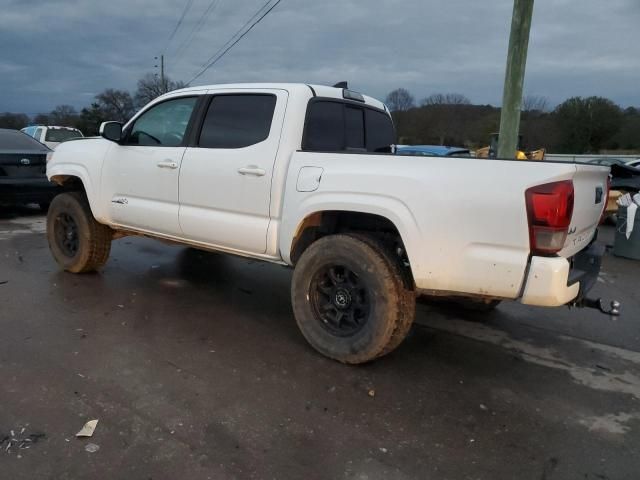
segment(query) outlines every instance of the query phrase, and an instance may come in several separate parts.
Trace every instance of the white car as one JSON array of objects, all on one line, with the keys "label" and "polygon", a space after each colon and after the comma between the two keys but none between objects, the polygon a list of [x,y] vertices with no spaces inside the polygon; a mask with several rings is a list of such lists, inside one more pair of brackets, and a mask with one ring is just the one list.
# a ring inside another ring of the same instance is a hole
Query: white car
[{"label": "white car", "polygon": [[309,343],[324,355],[346,363],[363,363],[391,352],[403,341],[414,319],[416,295],[456,296],[491,306],[502,300],[514,300],[530,305],[557,306],[579,302],[596,280],[603,250],[592,242],[607,199],[608,167],[564,162],[519,161],[449,157],[400,156],[391,154],[396,135],[389,111],[382,102],[343,88],[301,84],[240,84],[193,87],[172,92],[153,100],[126,124],[107,122],[101,125],[101,138],[65,143],[57,148],[47,166],[48,179],[71,190],[54,198],[47,217],[47,232],[52,255],[64,270],[77,273],[97,270],[108,260],[112,240],[128,235],[142,235],[294,267],[291,296],[296,321]]},{"label": "white car", "polygon": [[82,132],[76,128],[59,126],[54,126],[34,125],[22,129],[21,131],[31,136],[40,142],[50,148],[53,149],[63,142],[69,140],[83,137]]}]

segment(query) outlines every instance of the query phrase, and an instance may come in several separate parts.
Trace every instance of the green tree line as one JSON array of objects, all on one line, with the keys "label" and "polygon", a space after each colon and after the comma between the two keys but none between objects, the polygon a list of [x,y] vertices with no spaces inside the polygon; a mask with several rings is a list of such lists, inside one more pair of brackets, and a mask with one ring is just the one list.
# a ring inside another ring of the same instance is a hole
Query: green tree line
[{"label": "green tree line", "polygon": [[[623,152],[640,152],[640,109],[634,107],[622,108],[609,99],[601,97],[573,97],[550,109],[547,98],[536,96],[524,97],[520,132],[523,138],[522,148],[531,150],[545,147],[548,152],[578,154],[616,151]],[[386,98],[386,103],[392,111],[400,143],[409,144],[434,144],[479,148],[488,144],[490,134],[499,130],[500,109],[490,105],[475,105],[465,96],[457,93],[435,94],[416,102],[413,96],[404,88],[393,90]]]},{"label": "green tree line", "polygon": [[100,123],[112,120],[126,122],[135,114],[137,110],[153,99],[169,91],[185,87],[183,83],[165,79],[164,85],[156,75],[150,73],[138,80],[136,90],[132,93],[122,90],[108,88],[96,95],[89,106],[83,108],[78,112],[72,105],[58,105],[51,112],[38,114],[31,118],[23,113],[13,113],[7,112],[0,114],[0,128],[20,129],[26,126],[34,124],[64,126],[79,128],[87,136],[97,135]]}]

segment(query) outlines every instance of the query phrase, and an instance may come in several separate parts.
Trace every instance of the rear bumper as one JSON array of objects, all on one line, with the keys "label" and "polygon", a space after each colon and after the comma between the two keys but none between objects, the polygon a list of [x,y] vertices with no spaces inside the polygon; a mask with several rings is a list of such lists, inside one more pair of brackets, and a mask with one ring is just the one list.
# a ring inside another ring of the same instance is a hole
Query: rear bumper
[{"label": "rear bumper", "polygon": [[62,191],[62,188],[57,185],[50,182],[45,178],[0,178],[0,202],[7,203],[36,202],[41,202],[50,201],[56,195]]},{"label": "rear bumper", "polygon": [[519,302],[527,305],[546,306],[559,306],[578,301],[587,294],[596,282],[600,270],[601,260],[605,250],[603,246],[593,243],[570,259],[559,257],[532,257],[522,297]]}]

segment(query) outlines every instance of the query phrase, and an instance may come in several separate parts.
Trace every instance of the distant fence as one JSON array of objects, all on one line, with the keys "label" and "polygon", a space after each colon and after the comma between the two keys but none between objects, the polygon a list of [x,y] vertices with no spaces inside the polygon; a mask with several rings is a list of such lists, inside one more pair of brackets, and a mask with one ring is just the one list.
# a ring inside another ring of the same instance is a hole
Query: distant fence
[{"label": "distant fence", "polygon": [[609,158],[618,158],[629,161],[640,159],[640,154],[636,155],[617,155],[613,154],[603,155],[582,155],[560,154],[555,154],[545,153],[545,160],[552,161],[587,162],[598,159]]}]

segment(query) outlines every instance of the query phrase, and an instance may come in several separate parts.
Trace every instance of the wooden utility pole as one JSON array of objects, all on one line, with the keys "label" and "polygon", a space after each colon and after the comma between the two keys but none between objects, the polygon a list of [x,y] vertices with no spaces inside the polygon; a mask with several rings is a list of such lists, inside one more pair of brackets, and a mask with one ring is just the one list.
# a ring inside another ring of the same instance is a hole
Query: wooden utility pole
[{"label": "wooden utility pole", "polygon": [[501,114],[497,158],[515,158],[518,143],[520,119],[526,61],[534,0],[514,0],[514,4],[506,68]]}]

